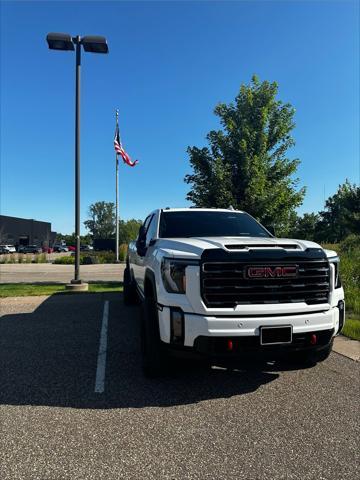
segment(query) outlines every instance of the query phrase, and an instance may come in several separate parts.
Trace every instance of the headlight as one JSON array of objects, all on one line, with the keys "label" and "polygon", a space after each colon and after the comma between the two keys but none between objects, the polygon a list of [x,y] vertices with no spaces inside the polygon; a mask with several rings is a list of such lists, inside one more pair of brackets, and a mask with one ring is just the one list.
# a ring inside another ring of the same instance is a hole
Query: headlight
[{"label": "headlight", "polygon": [[330,258],[329,261],[332,265],[333,264],[335,271],[335,288],[339,288],[342,286],[339,269],[339,265],[340,261],[339,257],[332,257],[334,258]]},{"label": "headlight", "polygon": [[199,264],[195,261],[187,260],[179,260],[164,258],[162,262],[161,269],[162,280],[165,288],[168,292],[173,293],[184,294],[186,291],[186,279],[185,270],[187,266],[191,265],[195,265]]}]

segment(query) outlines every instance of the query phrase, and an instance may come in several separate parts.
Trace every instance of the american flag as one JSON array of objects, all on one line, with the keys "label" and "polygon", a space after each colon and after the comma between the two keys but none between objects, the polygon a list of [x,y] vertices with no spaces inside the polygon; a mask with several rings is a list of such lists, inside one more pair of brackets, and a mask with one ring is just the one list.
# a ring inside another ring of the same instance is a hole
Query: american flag
[{"label": "american flag", "polygon": [[122,158],[124,162],[125,163],[130,166],[133,167],[138,163],[138,160],[132,161],[130,157],[125,151],[123,147],[121,142],[119,128],[118,123],[116,126],[114,141],[114,148],[117,155],[121,155]]}]

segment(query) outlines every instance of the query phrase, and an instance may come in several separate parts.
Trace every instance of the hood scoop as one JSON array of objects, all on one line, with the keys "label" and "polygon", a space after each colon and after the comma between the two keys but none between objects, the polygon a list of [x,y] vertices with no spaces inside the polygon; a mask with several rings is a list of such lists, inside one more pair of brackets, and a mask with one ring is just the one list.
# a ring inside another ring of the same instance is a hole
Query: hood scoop
[{"label": "hood scoop", "polygon": [[241,244],[232,244],[224,245],[226,249],[231,250],[250,250],[254,248],[262,248],[260,249],[269,248],[278,248],[290,250],[299,250],[300,248],[301,247],[295,244],[259,244],[255,243],[253,244],[247,244],[249,245]]}]

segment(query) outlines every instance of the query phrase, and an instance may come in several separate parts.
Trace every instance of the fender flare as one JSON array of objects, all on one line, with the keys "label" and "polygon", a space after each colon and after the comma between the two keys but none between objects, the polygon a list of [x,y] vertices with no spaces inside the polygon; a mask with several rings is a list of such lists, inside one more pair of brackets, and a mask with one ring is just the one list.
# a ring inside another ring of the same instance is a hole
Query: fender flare
[{"label": "fender flare", "polygon": [[[145,297],[152,296],[153,296],[157,304],[157,292],[155,276],[154,272],[149,268],[147,268],[145,272],[144,283],[144,293]],[[150,291],[151,288],[152,294],[149,295]]]}]

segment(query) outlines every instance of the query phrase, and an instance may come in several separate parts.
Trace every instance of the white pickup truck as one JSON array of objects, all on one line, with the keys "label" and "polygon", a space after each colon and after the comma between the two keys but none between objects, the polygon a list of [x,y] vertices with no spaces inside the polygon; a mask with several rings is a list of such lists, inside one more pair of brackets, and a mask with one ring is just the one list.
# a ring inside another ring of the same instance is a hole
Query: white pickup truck
[{"label": "white pickup truck", "polygon": [[344,294],[339,274],[339,258],[334,251],[325,250],[315,243],[309,241],[277,238],[247,213],[230,209],[168,208],[153,211],[145,220],[139,232],[137,241],[130,244],[124,276],[124,301],[126,305],[142,302],[143,309],[141,335],[143,368],[146,375],[153,376],[160,374],[171,365],[170,356],[205,359],[214,364],[233,362],[244,357],[271,360],[281,357],[307,363],[314,363],[326,359],[331,351],[334,336],[342,330],[345,318]]}]

